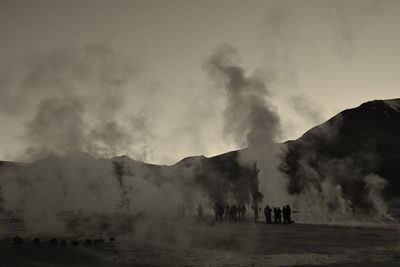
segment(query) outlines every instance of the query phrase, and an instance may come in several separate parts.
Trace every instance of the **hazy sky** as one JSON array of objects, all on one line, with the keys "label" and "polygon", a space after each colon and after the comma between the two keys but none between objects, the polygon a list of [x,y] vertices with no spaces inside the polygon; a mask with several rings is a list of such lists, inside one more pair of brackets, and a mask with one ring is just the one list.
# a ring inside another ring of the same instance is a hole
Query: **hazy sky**
[{"label": "hazy sky", "polygon": [[[311,127],[324,121],[344,109],[353,107],[372,99],[398,98],[400,79],[400,2],[379,0],[325,1],[298,0],[294,1],[177,1],[173,0],[157,1],[110,1],[0,0],[0,149],[0,159],[9,160],[18,159],[26,147],[26,139],[32,132],[27,130],[42,101],[49,97],[67,97],[70,93],[86,99],[84,104],[89,106],[87,116],[89,121],[100,121],[105,115],[100,112],[101,108],[92,106],[98,95],[114,98],[114,90],[118,96],[110,115],[123,125],[132,125],[129,129],[133,139],[131,148],[128,141],[115,149],[117,154],[131,153],[132,157],[152,162],[170,164],[186,156],[203,154],[209,156],[239,148],[238,145],[227,140],[222,131],[222,114],[225,104],[224,92],[215,87],[204,69],[204,63],[215,48],[226,42],[239,51],[239,60],[249,75],[255,74],[263,79],[270,91],[269,100],[280,116],[283,133],[280,141],[297,138]],[[106,66],[101,71],[107,70],[106,87],[101,75],[86,77],[86,73],[95,65]],[[97,48],[82,52],[82,47],[88,46]],[[95,58],[106,53],[104,61]]]}]

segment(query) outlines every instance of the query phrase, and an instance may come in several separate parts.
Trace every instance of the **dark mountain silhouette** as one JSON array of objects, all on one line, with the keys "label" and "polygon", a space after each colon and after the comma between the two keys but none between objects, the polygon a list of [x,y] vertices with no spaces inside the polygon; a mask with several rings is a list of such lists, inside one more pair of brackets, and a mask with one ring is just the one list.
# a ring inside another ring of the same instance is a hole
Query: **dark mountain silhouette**
[{"label": "dark mountain silhouette", "polygon": [[298,139],[286,142],[288,148],[282,169],[287,173],[290,178],[289,192],[294,193],[300,192],[306,184],[305,180],[314,179],[306,174],[304,166],[312,168],[321,179],[328,177],[332,178],[342,186],[344,193],[352,199],[353,203],[365,204],[364,194],[365,188],[364,176],[371,173],[377,174],[388,181],[388,185],[384,191],[384,196],[390,200],[400,196],[400,116],[400,98],[391,100],[376,100],[365,103],[356,108],[344,110],[326,122],[311,129]]},{"label": "dark mountain silhouette", "polygon": [[[289,141],[281,144],[285,152],[282,157],[281,171],[288,177],[289,183],[288,191],[293,195],[301,192],[311,184],[318,188],[323,180],[330,179],[341,186],[344,194],[357,205],[369,205],[364,198],[366,192],[364,176],[373,173],[385,178],[388,183],[383,195],[390,201],[400,197],[400,98],[392,100],[376,100],[365,103],[353,109],[344,110],[326,122],[311,129],[298,139]],[[116,176],[123,186],[123,176],[141,175],[157,184],[176,179],[190,186],[196,186],[212,199],[216,201],[223,201],[229,196],[240,202],[249,202],[252,197],[258,199],[262,197],[258,189],[257,168],[256,163],[244,165],[239,163],[239,157],[243,150],[238,150],[212,157],[196,156],[185,158],[171,166],[150,164],[133,160],[125,156],[112,158]],[[10,162],[0,162],[0,169],[21,168],[23,165]]]}]

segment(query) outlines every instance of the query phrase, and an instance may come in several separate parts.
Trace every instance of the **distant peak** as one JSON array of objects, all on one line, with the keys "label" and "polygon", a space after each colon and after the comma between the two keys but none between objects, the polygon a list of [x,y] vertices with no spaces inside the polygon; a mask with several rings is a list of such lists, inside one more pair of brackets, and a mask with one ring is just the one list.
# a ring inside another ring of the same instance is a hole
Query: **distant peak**
[{"label": "distant peak", "polygon": [[374,100],[366,102],[360,105],[360,107],[362,107],[374,110],[387,109],[391,109],[397,112],[400,112],[400,98],[396,98],[398,99],[377,100]]},{"label": "distant peak", "polygon": [[400,112],[400,98],[395,99],[383,100],[384,103],[392,108],[397,111]]},{"label": "distant peak", "polygon": [[198,160],[203,160],[207,158],[203,155],[199,155],[201,156],[191,156],[184,158],[175,164],[175,165],[180,164],[182,164],[194,162]]}]

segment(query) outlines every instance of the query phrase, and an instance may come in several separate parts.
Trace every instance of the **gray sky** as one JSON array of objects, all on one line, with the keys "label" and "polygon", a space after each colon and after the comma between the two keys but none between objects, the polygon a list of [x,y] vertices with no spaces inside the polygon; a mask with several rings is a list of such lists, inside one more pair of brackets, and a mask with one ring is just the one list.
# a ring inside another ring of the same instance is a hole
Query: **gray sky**
[{"label": "gray sky", "polygon": [[[42,100],[49,96],[67,97],[70,93],[88,99],[87,121],[100,121],[99,107],[91,106],[97,95],[104,96],[96,76],[91,80],[79,77],[80,69],[92,68],[75,64],[74,59],[80,48],[90,45],[105,47],[123,59],[121,65],[129,65],[129,73],[115,91],[119,93],[124,102],[123,107],[110,111],[121,124],[131,125],[132,147],[124,149],[121,145],[115,150],[117,154],[129,154],[133,157],[151,162],[170,164],[186,156],[203,154],[209,156],[240,148],[223,136],[222,115],[226,101],[222,90],[217,90],[204,69],[204,63],[215,48],[226,42],[239,50],[241,64],[249,75],[255,74],[265,80],[270,92],[269,100],[280,116],[283,133],[279,141],[296,138],[311,127],[324,121],[344,109],[353,107],[372,99],[398,98],[400,54],[400,1],[344,1],[221,1],[122,1],[90,1],[32,1],[0,0],[0,94],[2,98],[0,112],[0,159],[17,160],[26,148],[27,121],[31,121]],[[110,58],[110,77],[124,75],[126,70],[114,71],[119,65]],[[62,67],[66,76],[71,78],[67,82],[50,71],[70,63],[72,67]],[[61,91],[60,86],[75,88]],[[37,69],[44,70],[35,75]],[[70,71],[78,65],[78,70]]]}]

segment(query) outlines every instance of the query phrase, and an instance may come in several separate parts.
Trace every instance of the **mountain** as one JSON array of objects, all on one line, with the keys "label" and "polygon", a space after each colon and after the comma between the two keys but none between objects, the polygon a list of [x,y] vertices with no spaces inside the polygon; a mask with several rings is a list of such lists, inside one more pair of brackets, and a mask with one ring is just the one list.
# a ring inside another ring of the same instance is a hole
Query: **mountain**
[{"label": "mountain", "polygon": [[311,129],[298,139],[286,142],[287,151],[282,169],[290,178],[289,189],[291,193],[298,193],[304,189],[305,181],[313,178],[305,175],[305,167],[311,167],[321,179],[329,177],[341,185],[345,194],[351,197],[353,202],[363,204],[364,200],[365,186],[364,176],[373,173],[383,177],[389,183],[384,190],[384,195],[388,200],[400,197],[400,103],[400,99],[393,99],[389,100],[376,100],[364,103],[355,108],[344,110],[326,122]]},{"label": "mountain", "polygon": [[[345,195],[357,205],[368,205],[365,200],[366,188],[365,176],[372,173],[382,177],[388,182],[383,194],[387,200],[395,200],[400,197],[400,98],[390,100],[376,100],[364,103],[355,108],[344,110],[329,120],[311,129],[298,139],[285,142],[281,145],[285,152],[282,157],[281,171],[288,177],[289,183],[288,189],[291,194],[298,194],[305,191],[311,185],[320,189],[322,182],[328,180],[340,185]],[[259,171],[255,162],[245,165],[239,162],[240,154],[246,150],[237,150],[212,157],[196,156],[185,158],[171,166],[151,164],[133,160],[126,156],[111,158],[115,176],[119,179],[121,185],[126,187],[129,183],[128,179],[144,178],[157,186],[167,182],[179,183],[189,187],[199,188],[204,194],[216,201],[233,198],[240,202],[262,197],[259,191],[257,175]],[[24,167],[26,165],[9,162],[0,162],[0,171]],[[187,198],[193,197],[188,190]]]}]

